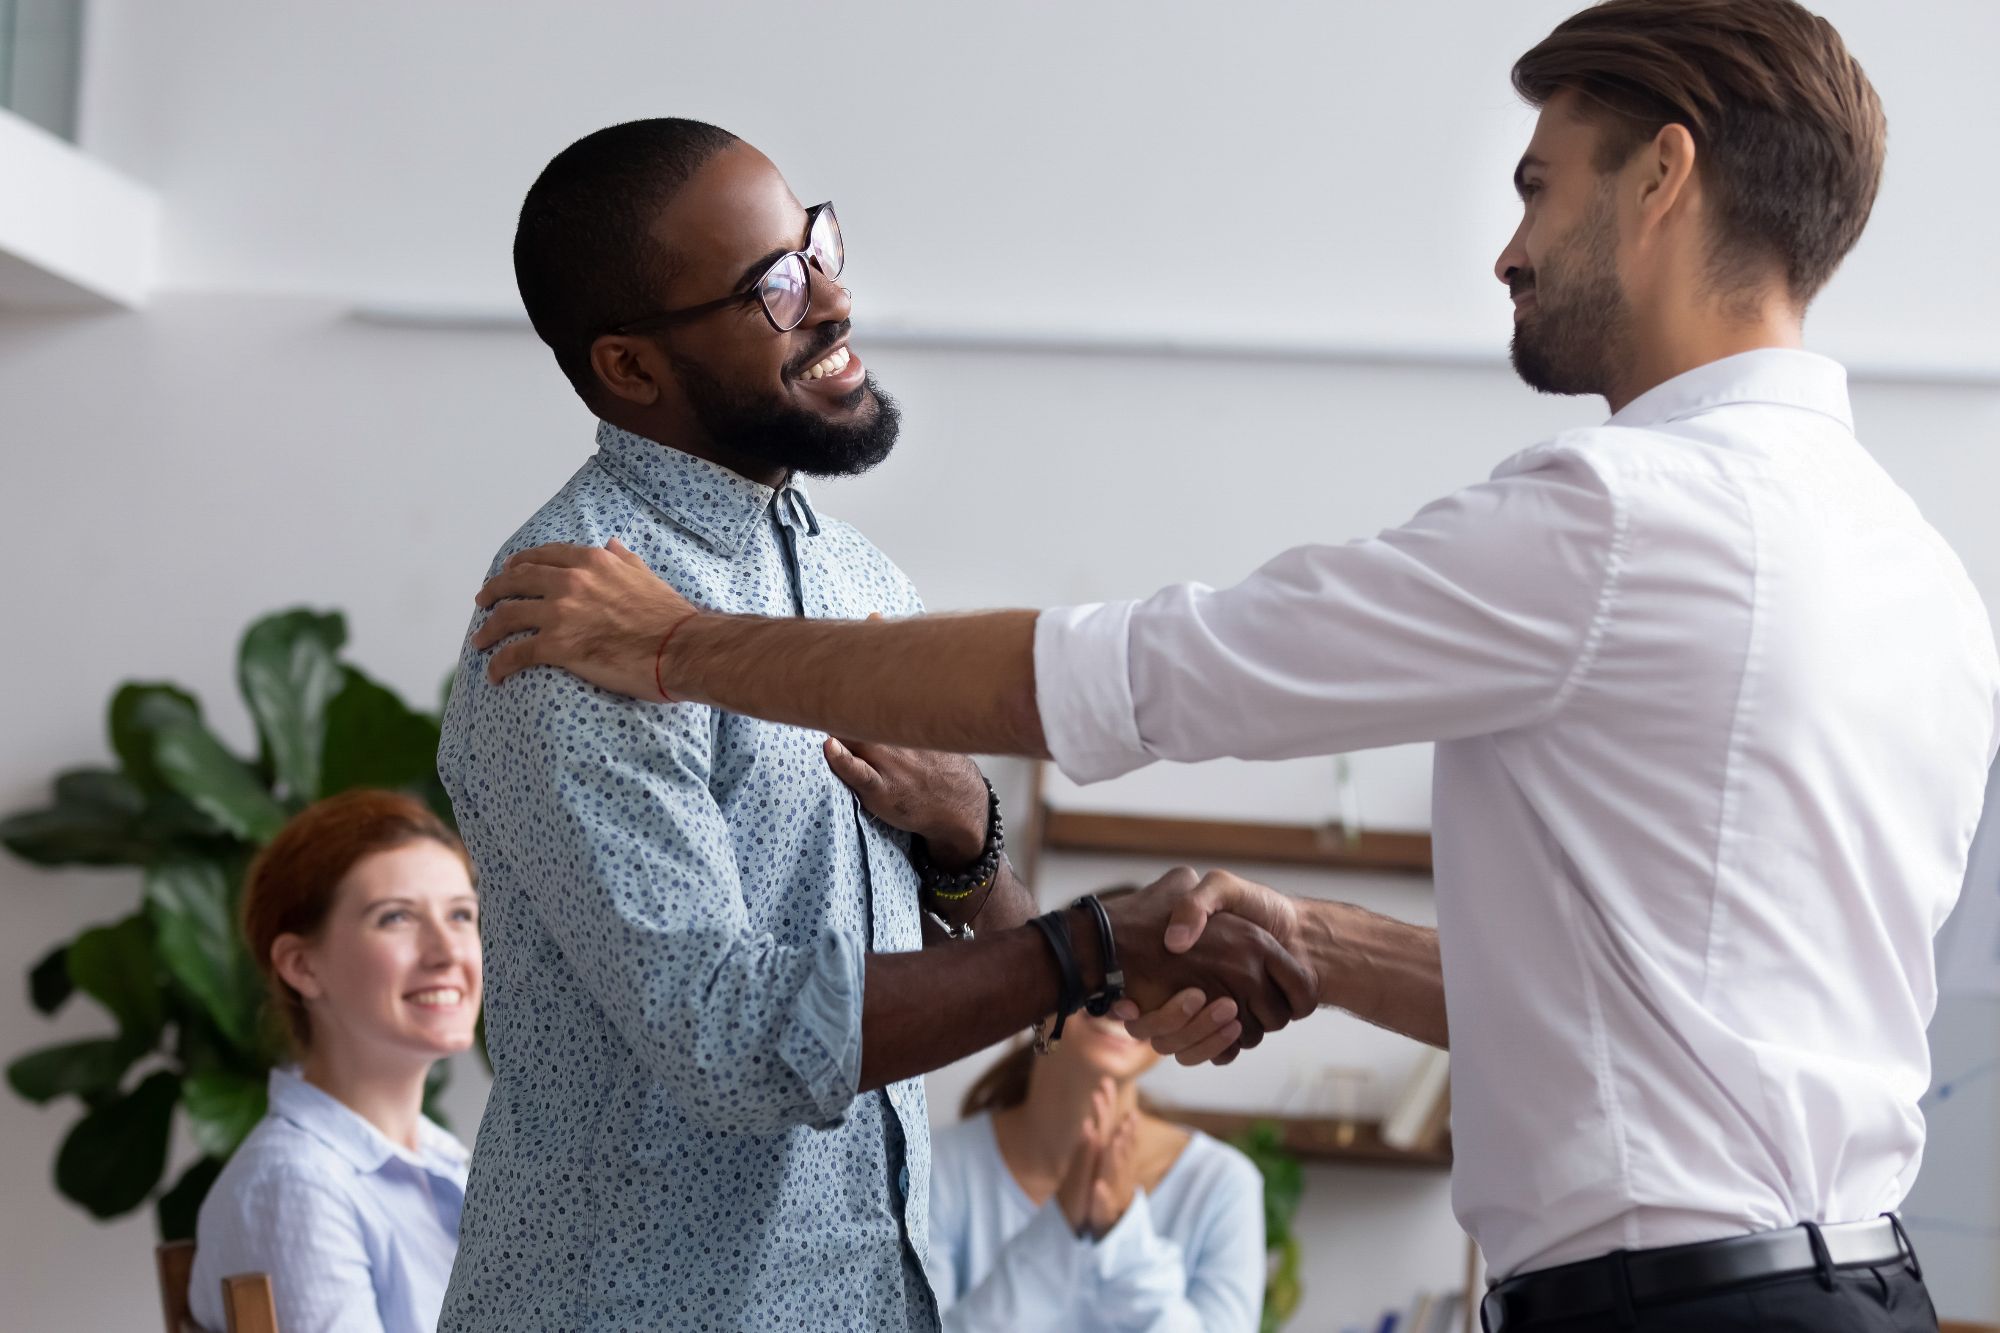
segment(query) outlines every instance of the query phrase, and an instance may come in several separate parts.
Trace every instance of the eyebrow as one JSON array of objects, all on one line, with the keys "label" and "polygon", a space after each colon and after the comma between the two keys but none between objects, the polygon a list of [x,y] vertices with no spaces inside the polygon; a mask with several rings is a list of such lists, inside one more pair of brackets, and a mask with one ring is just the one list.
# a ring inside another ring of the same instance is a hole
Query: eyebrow
[{"label": "eyebrow", "polygon": [[1546,161],[1528,153],[1522,157],[1513,174],[1513,183],[1517,194],[1525,198],[1525,173],[1531,169],[1546,169],[1548,165]]},{"label": "eyebrow", "polygon": [[736,283],[731,286],[736,289],[742,289],[759,277],[773,264],[779,259],[793,250],[786,248],[775,248],[754,261],[744,270]]}]

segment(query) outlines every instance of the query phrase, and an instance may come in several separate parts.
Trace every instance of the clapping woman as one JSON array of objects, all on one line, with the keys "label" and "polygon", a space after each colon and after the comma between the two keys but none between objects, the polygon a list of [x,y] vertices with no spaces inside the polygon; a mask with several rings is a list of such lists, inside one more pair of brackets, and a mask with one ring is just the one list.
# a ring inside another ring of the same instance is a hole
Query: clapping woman
[{"label": "clapping woman", "polygon": [[934,1135],[930,1271],[949,1333],[1030,1329],[1141,1330],[1153,1333],[1252,1333],[1259,1323],[1266,1264],[1261,1177],[1246,1157],[1223,1143],[1150,1114],[1138,1096],[1137,1079],[1160,1058],[1148,1045],[1130,1038],[1119,1023],[1078,1014],[1046,1057],[1021,1045],[983,1075],[966,1096],[964,1120]]}]

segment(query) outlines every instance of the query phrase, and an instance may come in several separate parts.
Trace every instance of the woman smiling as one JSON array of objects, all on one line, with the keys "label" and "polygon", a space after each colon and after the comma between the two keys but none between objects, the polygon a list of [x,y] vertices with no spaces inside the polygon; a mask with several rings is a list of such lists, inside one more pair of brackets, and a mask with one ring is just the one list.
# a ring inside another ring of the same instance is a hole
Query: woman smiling
[{"label": "woman smiling", "polygon": [[434,1062],[472,1045],[482,982],[478,908],[467,855],[452,832],[418,801],[396,793],[358,790],[321,801],[294,818],[252,865],[244,895],[243,927],[300,1063],[271,1073],[268,1112],[218,1177],[201,1210],[189,1302],[206,1327],[221,1327],[220,1278],[252,1270],[271,1274],[280,1327],[288,1333],[400,1333],[435,1329],[456,1249],[467,1167],[467,1149],[421,1112],[426,1076]]}]

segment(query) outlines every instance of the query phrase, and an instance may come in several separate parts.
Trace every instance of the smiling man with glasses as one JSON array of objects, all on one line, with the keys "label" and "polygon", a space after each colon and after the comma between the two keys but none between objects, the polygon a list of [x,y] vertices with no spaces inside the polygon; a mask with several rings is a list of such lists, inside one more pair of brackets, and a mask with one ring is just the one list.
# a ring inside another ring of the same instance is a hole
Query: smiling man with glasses
[{"label": "smiling man with glasses", "polygon": [[[1212,923],[1213,945],[1184,956],[1165,952],[1166,897],[1090,900],[1041,916],[1004,862],[998,804],[969,759],[852,744],[687,703],[623,699],[553,669],[495,688],[469,642],[447,714],[438,762],[481,876],[493,1084],[476,1148],[442,1329],[936,1329],[939,1315],[926,1275],[929,1143],[921,1075],[1087,1000],[1100,1013],[1128,989],[1151,1006],[1229,993],[1260,1032],[1311,1011],[1312,979],[1266,932],[1235,916]],[[557,155],[528,193],[516,235],[516,274],[531,321],[598,422],[596,455],[511,538],[495,562],[546,541],[610,543],[710,606],[770,617],[911,616],[922,608],[907,578],[853,528],[816,513],[799,476],[856,474],[884,460],[897,438],[897,412],[850,348],[844,245],[832,204],[803,208],[769,160],[725,131],[689,120],[647,120],[600,130]]]}]

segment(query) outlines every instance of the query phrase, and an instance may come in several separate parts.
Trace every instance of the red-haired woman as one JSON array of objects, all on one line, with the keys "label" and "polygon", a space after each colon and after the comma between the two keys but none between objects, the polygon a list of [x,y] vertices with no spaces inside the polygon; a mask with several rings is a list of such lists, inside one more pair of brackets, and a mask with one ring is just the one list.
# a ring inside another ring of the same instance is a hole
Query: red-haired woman
[{"label": "red-haired woman", "polygon": [[244,895],[243,926],[299,1061],[270,1075],[268,1112],[224,1169],[201,1208],[190,1302],[199,1322],[221,1328],[220,1278],[252,1270],[271,1274],[280,1326],[288,1333],[428,1333],[435,1328],[455,1253],[467,1168],[467,1150],[421,1111],[426,1076],[434,1062],[472,1045],[482,981],[478,910],[468,858],[454,834],[419,802],[394,792],[356,791],[325,799],[295,817],[252,865]]}]

